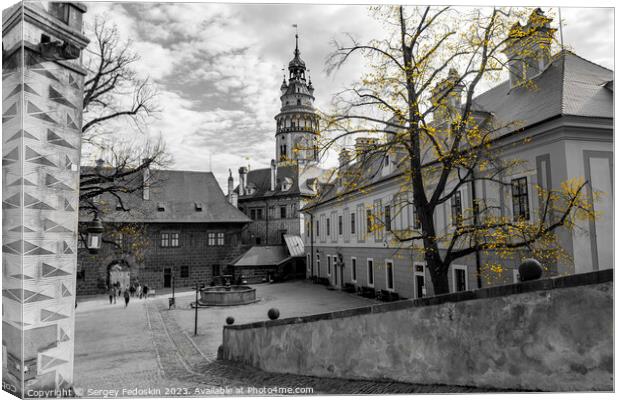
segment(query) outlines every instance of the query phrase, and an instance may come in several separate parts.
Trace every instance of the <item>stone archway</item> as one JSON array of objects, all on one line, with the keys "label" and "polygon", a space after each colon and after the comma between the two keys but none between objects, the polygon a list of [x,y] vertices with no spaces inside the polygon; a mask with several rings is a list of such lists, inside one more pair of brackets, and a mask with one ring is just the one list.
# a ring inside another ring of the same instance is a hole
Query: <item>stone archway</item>
[{"label": "stone archway", "polygon": [[130,268],[128,264],[125,260],[121,259],[120,260],[116,260],[107,265],[107,270],[106,279],[108,287],[117,283],[119,283],[122,290],[130,286],[131,278],[131,273]]}]

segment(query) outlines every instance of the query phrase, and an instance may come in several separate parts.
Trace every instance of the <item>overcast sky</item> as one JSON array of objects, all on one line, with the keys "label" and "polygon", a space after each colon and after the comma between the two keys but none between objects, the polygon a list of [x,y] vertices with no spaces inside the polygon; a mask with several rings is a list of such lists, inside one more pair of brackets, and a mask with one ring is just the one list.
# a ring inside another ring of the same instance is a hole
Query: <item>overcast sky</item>
[{"label": "overcast sky", "polygon": [[[141,75],[150,77],[159,88],[161,113],[150,124],[151,135],[162,134],[174,159],[173,169],[213,171],[225,191],[229,167],[237,182],[237,167],[249,164],[252,169],[266,167],[275,155],[275,116],[279,110],[279,89],[282,79],[282,69],[293,56],[295,31],[291,24],[299,24],[301,56],[310,70],[315,89],[316,105],[320,108],[326,107],[334,94],[359,77],[364,67],[363,62],[351,62],[335,74],[327,76],[323,66],[326,56],[333,48],[332,39],[351,32],[362,40],[381,35],[381,26],[368,14],[367,5],[325,5],[277,4],[267,5],[188,3],[89,3],[85,23],[91,23],[96,15],[105,15],[108,20],[116,24],[123,36],[133,41],[133,48],[142,58],[135,66]],[[613,70],[613,10],[609,8],[562,8],[564,43],[579,55]]]}]

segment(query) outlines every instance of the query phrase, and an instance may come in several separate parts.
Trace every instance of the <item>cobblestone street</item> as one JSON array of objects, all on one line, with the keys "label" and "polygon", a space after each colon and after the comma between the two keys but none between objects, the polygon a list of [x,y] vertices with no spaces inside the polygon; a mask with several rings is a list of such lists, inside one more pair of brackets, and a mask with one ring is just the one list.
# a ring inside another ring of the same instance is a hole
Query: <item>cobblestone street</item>
[{"label": "cobblestone street", "polygon": [[[193,339],[177,320],[179,310],[168,311],[167,300],[164,296],[146,301],[133,298],[126,310],[122,304],[109,305],[103,298],[82,303],[78,306],[76,319],[75,388],[82,396],[103,397],[140,395],[154,397],[186,395],[191,396],[203,396],[213,394],[270,394],[260,391],[264,388],[283,388],[290,390],[292,394],[342,394],[474,392],[480,389],[456,387],[415,385],[391,382],[374,382],[319,378],[269,373],[245,366],[215,360],[215,354],[201,350]],[[201,322],[200,329],[207,332],[221,330],[222,321],[210,318]],[[341,296],[344,304],[358,300],[345,294],[332,292],[328,295],[332,300]],[[207,348],[216,348],[222,342],[219,336],[218,342]],[[284,285],[307,285],[298,282]],[[261,315],[255,315],[255,319],[263,319]],[[326,291],[322,286],[315,289]],[[313,292],[315,288],[310,286],[309,291]],[[279,299],[284,302],[292,299]],[[283,292],[288,293],[285,286]],[[312,304],[308,309],[313,310]]]}]

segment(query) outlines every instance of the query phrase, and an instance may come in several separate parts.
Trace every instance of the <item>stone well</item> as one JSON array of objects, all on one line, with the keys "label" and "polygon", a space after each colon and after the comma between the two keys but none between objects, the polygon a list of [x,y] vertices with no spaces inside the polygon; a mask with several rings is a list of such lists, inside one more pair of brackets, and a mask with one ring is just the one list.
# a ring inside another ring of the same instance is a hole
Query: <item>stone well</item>
[{"label": "stone well", "polygon": [[246,286],[231,285],[233,286],[221,286],[207,287],[200,290],[201,295],[198,303],[202,306],[229,306],[249,304],[255,302],[256,302],[256,289]]}]

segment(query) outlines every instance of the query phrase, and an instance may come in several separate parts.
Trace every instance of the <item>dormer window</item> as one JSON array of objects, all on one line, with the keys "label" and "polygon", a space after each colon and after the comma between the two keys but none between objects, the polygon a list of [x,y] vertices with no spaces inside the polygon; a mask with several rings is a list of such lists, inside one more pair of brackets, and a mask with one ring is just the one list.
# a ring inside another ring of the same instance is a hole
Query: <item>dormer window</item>
[{"label": "dormer window", "polygon": [[162,202],[158,202],[157,207],[157,211],[160,212],[164,212],[165,210],[165,204]]},{"label": "dormer window", "polygon": [[203,206],[202,203],[198,202],[196,202],[195,205],[195,209],[197,212],[201,212],[203,210]]},{"label": "dormer window", "polygon": [[384,160],[382,170],[382,175],[387,175],[391,173],[391,159],[390,155],[386,155],[384,158]]},{"label": "dormer window", "polygon": [[123,207],[120,202],[117,202],[116,205],[115,209],[117,210],[115,211],[122,211],[123,209]]},{"label": "dormer window", "polygon": [[292,179],[289,177],[285,177],[282,183],[281,190],[284,191],[289,191],[292,186]]}]

